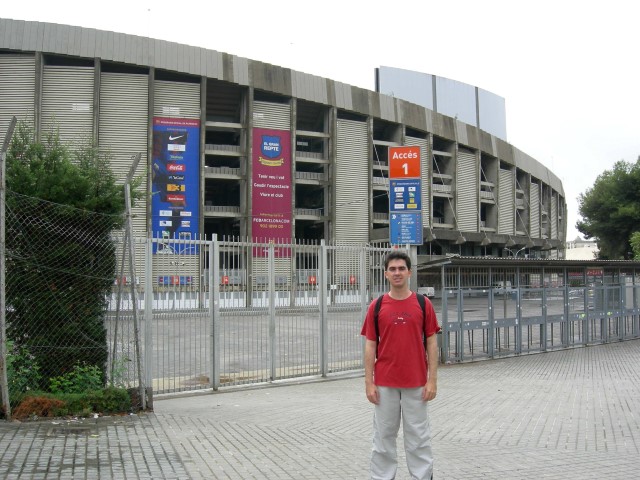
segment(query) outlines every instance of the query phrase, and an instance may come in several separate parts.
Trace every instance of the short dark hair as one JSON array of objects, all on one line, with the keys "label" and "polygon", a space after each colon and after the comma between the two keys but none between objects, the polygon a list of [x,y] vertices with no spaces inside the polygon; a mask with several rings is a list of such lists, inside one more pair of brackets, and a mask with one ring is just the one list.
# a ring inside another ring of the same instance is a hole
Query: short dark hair
[{"label": "short dark hair", "polygon": [[387,270],[389,262],[393,260],[404,260],[406,264],[407,269],[411,271],[411,260],[408,254],[404,251],[398,250],[394,250],[388,254],[385,258],[385,264],[384,262],[385,271]]}]

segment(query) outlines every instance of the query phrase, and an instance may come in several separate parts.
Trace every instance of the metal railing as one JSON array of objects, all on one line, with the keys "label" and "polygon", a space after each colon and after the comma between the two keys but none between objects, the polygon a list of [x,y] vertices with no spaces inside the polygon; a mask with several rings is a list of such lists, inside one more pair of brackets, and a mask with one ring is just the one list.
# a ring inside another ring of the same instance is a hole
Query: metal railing
[{"label": "metal railing", "polygon": [[632,268],[594,268],[586,261],[582,267],[568,266],[551,268],[541,263],[508,269],[496,267],[488,260],[487,265],[473,269],[454,265],[444,266],[441,272],[433,273],[433,277],[441,276],[445,278],[444,284],[439,283],[433,303],[442,326],[442,359],[447,362],[461,362],[547,351],[636,338],[640,335],[640,272]]},{"label": "metal railing", "polygon": [[[139,239],[137,251],[145,250],[145,277],[136,284],[138,303],[143,319],[142,333],[146,383],[158,394],[264,382],[303,376],[323,375],[362,368],[363,341],[359,333],[369,301],[385,289],[380,269],[381,259],[390,249],[366,245],[282,244],[214,240],[207,241],[181,240]],[[128,313],[132,306],[130,297],[121,295],[118,340],[111,338],[111,343],[121,349],[112,353],[116,363],[130,357],[132,341],[125,340],[132,334]],[[113,313],[107,317],[107,330],[112,336],[114,317]],[[112,312],[116,303],[115,293],[109,301]]]},{"label": "metal railing", "polygon": [[[367,307],[373,299],[387,290],[382,265],[390,246],[294,243],[261,243],[238,239],[182,240],[134,238],[136,258],[122,260],[122,274],[116,277],[104,317],[106,333],[108,374],[120,384],[134,385],[142,379],[145,386],[160,394],[266,382],[306,376],[320,376],[362,369],[363,340],[360,331]],[[456,258],[417,274],[418,287],[432,287],[435,294],[432,300],[443,330],[440,339],[442,362],[464,362],[623,340],[640,336],[640,265],[593,268],[590,263],[551,268],[545,263],[526,262],[513,267],[498,266],[488,259],[472,268],[455,265]],[[134,364],[138,347],[142,352],[142,375]],[[136,264],[136,277],[127,274],[124,263]],[[115,250],[122,253],[124,243],[114,239]]]},{"label": "metal railing", "polygon": [[[153,253],[157,239],[146,246],[147,277],[141,283],[140,306],[144,313],[144,340],[147,382],[157,394],[272,381],[303,376],[319,376],[363,368],[360,330],[369,302],[386,290],[382,264],[388,249],[363,245],[314,245],[261,243],[213,240],[207,241],[179,241],[192,244],[191,248],[173,247],[171,251],[198,252],[194,254],[157,255]],[[525,269],[497,270],[489,264],[468,272],[458,272],[458,267],[444,266],[431,274],[446,278],[445,284],[420,275],[417,281],[435,286],[435,296],[432,300],[443,329],[440,339],[442,362],[462,362],[539,352],[638,337],[640,333],[640,282],[635,274],[629,274],[615,284],[584,282],[584,286],[569,286],[567,269],[551,272],[543,266],[530,266]],[[144,296],[144,285],[151,285],[153,290]]]}]

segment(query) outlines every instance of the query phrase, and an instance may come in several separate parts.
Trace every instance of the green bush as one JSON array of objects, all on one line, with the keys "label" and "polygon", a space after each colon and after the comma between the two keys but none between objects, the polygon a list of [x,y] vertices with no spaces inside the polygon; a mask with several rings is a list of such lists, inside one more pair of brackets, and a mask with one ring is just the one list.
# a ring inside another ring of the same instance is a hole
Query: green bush
[{"label": "green bush", "polygon": [[46,389],[49,378],[69,372],[78,361],[105,368],[108,358],[107,332],[104,325],[105,299],[110,295],[117,266],[116,247],[112,233],[123,226],[125,205],[123,185],[119,183],[110,166],[110,155],[89,143],[64,144],[55,129],[37,135],[32,125],[21,121],[16,127],[6,159],[7,208],[30,220],[7,222],[6,249],[12,255],[6,266],[6,304],[12,307],[7,313],[7,336],[27,345],[39,363],[42,375],[41,389]]},{"label": "green bush", "polygon": [[86,393],[78,393],[58,394],[55,396],[64,402],[64,408],[59,409],[56,413],[56,416],[73,416],[86,417],[90,416],[94,413],[100,412],[100,410],[94,410],[94,406],[89,398],[92,392],[88,392]]},{"label": "green bush", "polygon": [[94,410],[104,413],[118,413],[131,411],[131,399],[127,390],[113,387],[108,387],[102,390],[92,392],[86,396],[93,406]]},{"label": "green bush", "polygon": [[49,383],[49,388],[52,393],[57,394],[71,394],[82,393],[99,390],[103,387],[103,378],[102,369],[94,365],[80,364],[76,364],[71,371],[61,376],[50,378]]},{"label": "green bush", "polygon": [[22,394],[37,389],[41,379],[40,368],[34,357],[25,346],[18,346],[15,342],[7,341],[7,356],[6,361],[8,382],[9,398],[12,403],[18,399]]}]

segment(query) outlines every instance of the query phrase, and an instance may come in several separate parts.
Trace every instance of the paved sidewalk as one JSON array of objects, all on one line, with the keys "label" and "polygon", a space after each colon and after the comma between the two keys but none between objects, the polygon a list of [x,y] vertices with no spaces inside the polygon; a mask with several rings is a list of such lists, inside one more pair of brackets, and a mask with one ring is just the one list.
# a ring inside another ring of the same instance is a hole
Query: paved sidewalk
[{"label": "paved sidewalk", "polygon": [[[104,418],[72,422],[0,423],[0,478],[15,479],[324,479],[367,479],[373,409],[365,399],[362,376],[156,400],[155,413],[138,416]],[[435,475],[436,479],[549,479],[588,478],[627,479],[640,477],[640,340],[439,368],[439,393],[430,410],[436,460]],[[400,439],[398,480],[408,479]]]}]

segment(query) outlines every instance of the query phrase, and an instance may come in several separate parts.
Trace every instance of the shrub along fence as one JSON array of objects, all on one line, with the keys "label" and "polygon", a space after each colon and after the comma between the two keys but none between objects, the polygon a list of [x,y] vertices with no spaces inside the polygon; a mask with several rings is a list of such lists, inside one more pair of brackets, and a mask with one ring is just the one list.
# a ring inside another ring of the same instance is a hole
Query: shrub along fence
[{"label": "shrub along fence", "polygon": [[[104,317],[114,281],[117,245],[109,230],[114,220],[97,214],[24,196],[8,191],[6,197],[6,246],[4,253],[6,260],[5,305],[2,325],[6,336],[4,364],[6,369],[6,391],[12,407],[16,407],[28,396],[40,391],[40,407],[33,412],[61,413],[69,410],[54,401],[56,396],[74,395],[75,409],[86,411],[93,407],[111,410],[105,403],[113,402],[115,393],[103,391],[105,387],[127,387],[132,385],[131,375],[124,376],[121,366],[110,354]],[[90,398],[77,398],[85,392]]]}]

